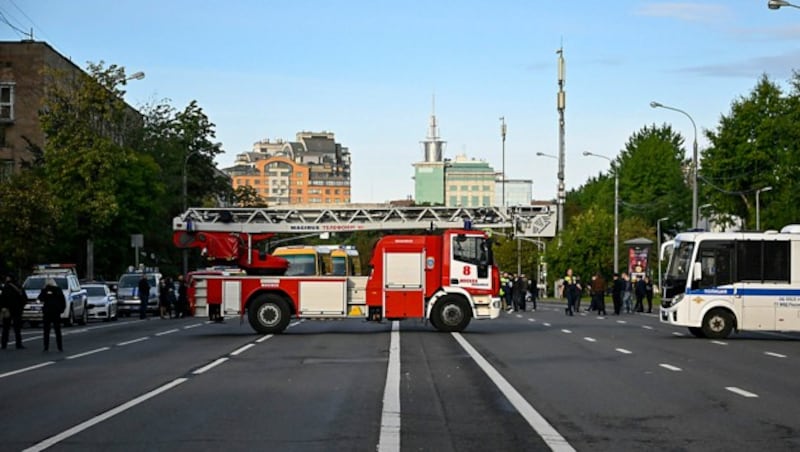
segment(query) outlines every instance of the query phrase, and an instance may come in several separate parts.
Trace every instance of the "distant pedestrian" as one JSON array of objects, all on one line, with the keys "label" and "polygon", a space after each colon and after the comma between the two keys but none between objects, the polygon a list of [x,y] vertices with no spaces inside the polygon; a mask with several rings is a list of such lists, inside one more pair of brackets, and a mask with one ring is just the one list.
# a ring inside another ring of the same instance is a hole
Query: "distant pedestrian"
[{"label": "distant pedestrian", "polygon": [[537,307],[538,289],[537,285],[533,283],[529,283],[527,292],[526,297],[528,299],[532,302],[532,311],[536,311]]},{"label": "distant pedestrian", "polygon": [[165,278],[160,279],[159,286],[159,305],[160,319],[166,319],[169,312],[169,317],[171,317],[169,292],[171,291],[170,282],[169,278]]},{"label": "distant pedestrian", "polygon": [[646,284],[643,277],[639,276],[636,280],[634,288],[636,303],[634,308],[634,312],[643,312],[643,301],[646,295]]},{"label": "distant pedestrian", "polygon": [[568,268],[567,272],[563,279],[561,294],[562,297],[566,297],[567,303],[565,310],[566,315],[572,316],[575,308],[576,300],[580,297],[581,287],[576,276],[574,276],[572,268]]},{"label": "distant pedestrian", "polygon": [[525,311],[526,298],[526,294],[528,289],[528,283],[526,279],[524,274],[519,274],[516,278],[513,284],[512,293],[512,297],[514,305],[514,310]]},{"label": "distant pedestrian", "polygon": [[654,289],[652,280],[649,276],[645,276],[645,294],[647,301],[648,308],[647,312],[652,314],[652,302],[654,293]]},{"label": "distant pedestrian", "polygon": [[574,308],[575,312],[580,312],[580,306],[584,292],[585,287],[581,285],[581,279],[579,275],[575,275],[576,284],[577,284],[579,288],[575,299]]},{"label": "distant pedestrian", "polygon": [[507,298],[506,299],[507,286],[509,278],[507,273],[504,272],[501,277],[500,282],[499,293],[500,299],[501,297],[502,309],[504,310],[508,309]]},{"label": "distant pedestrian", "polygon": [[183,275],[178,275],[178,292],[176,302],[176,317],[184,317],[189,316],[188,288],[184,279]]},{"label": "distant pedestrian", "polygon": [[9,330],[13,326],[15,336],[16,348],[21,349],[25,348],[22,343],[21,330],[23,309],[27,301],[27,297],[14,280],[13,276],[9,275],[6,278],[0,294],[0,317],[2,317],[2,337],[1,348],[6,350],[9,338]]},{"label": "distant pedestrian", "polygon": [[57,284],[53,278],[47,278],[45,285],[39,293],[38,298],[42,303],[43,319],[43,333],[44,351],[49,351],[50,329],[52,325],[56,339],[56,344],[59,351],[63,351],[63,347],[61,329],[61,314],[66,308],[66,301],[63,291]]},{"label": "distant pedestrian", "polygon": [[632,313],[631,306],[633,294],[632,292],[633,290],[629,275],[623,271],[622,276],[622,284],[623,282],[622,291],[622,302],[624,306],[626,313]]},{"label": "distant pedestrian", "polygon": [[612,292],[613,310],[615,315],[620,315],[621,310],[622,306],[622,295],[624,288],[624,281],[620,278],[618,273],[614,273],[613,277],[612,286]]},{"label": "distant pedestrian", "polygon": [[605,303],[604,299],[606,290],[606,284],[604,279],[598,271],[592,278],[591,288],[592,304],[598,315],[606,315]]},{"label": "distant pedestrian", "polygon": [[142,274],[137,286],[138,294],[140,302],[140,310],[139,308],[140,319],[147,319],[147,310],[149,301],[150,293],[150,286],[146,275]]}]

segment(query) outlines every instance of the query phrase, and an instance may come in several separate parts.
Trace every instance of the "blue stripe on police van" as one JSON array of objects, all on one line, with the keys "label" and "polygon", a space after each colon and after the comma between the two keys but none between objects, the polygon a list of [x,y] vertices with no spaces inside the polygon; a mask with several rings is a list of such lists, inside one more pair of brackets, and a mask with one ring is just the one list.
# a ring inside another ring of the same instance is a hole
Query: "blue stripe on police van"
[{"label": "blue stripe on police van", "polygon": [[800,289],[780,288],[769,289],[765,288],[740,288],[735,290],[732,288],[715,288],[711,289],[686,290],[688,295],[735,295],[768,296],[800,296]]}]

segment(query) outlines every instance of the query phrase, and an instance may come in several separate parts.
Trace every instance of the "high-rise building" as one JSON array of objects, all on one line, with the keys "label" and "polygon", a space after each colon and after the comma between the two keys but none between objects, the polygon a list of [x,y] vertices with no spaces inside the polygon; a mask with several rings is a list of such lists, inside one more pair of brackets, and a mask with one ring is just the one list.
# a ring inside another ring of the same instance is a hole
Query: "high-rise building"
[{"label": "high-rise building", "polygon": [[510,179],[502,180],[502,174],[498,172],[495,184],[495,198],[494,202],[496,206],[501,206],[503,202],[503,197],[502,192],[505,188],[505,203],[507,207],[520,206],[527,206],[531,205],[532,197],[532,188],[533,182],[529,179]]},{"label": "high-rise building", "polygon": [[351,199],[350,172],[351,162],[349,149],[336,142],[333,132],[310,132],[304,131],[296,133],[296,141],[291,142],[280,140],[275,141],[265,140],[254,143],[252,151],[237,155],[234,166],[223,170],[232,177],[233,189],[243,186],[251,186],[269,204],[334,204],[349,203]]}]

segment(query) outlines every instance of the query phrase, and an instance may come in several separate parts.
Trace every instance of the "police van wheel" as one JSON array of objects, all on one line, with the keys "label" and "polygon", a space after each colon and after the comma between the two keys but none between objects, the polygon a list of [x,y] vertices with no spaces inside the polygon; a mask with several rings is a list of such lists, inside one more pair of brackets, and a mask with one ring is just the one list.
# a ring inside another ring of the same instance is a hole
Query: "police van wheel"
[{"label": "police van wheel", "polygon": [[283,332],[290,322],[290,311],[285,300],[279,296],[272,294],[263,294],[256,298],[250,306],[248,310],[248,319],[253,329],[262,334],[273,334]]},{"label": "police van wheel", "polygon": [[722,339],[727,337],[733,329],[733,325],[734,321],[731,315],[727,310],[721,309],[715,309],[707,313],[704,318],[701,330],[705,337],[712,339]]},{"label": "police van wheel", "polygon": [[688,329],[692,335],[698,338],[705,338],[705,334],[703,332],[702,328],[698,327],[689,327]]},{"label": "police van wheel", "polygon": [[433,309],[431,317],[431,322],[439,331],[448,332],[458,332],[462,331],[467,327],[471,320],[471,311],[467,302],[462,297],[455,295],[446,295],[437,302]]}]

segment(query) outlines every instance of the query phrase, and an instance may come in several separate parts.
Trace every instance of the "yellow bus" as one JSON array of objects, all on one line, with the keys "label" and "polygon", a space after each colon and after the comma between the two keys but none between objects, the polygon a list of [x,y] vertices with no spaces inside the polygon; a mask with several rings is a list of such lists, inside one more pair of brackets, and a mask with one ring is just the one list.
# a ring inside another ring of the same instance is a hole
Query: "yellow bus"
[{"label": "yellow bus", "polygon": [[329,270],[326,262],[329,258],[330,253],[313,246],[296,245],[294,246],[284,246],[276,248],[272,254],[286,259],[290,264],[284,276],[314,276],[325,275]]}]

